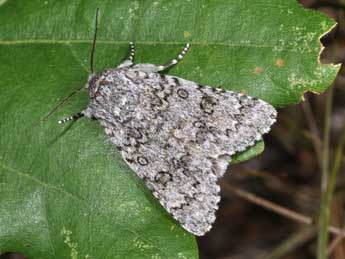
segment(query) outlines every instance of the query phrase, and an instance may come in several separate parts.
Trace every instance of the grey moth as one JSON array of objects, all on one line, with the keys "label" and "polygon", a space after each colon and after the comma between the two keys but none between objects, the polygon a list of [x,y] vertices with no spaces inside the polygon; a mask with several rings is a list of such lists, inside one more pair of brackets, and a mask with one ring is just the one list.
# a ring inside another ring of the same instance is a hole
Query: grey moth
[{"label": "grey moth", "polygon": [[[175,58],[163,65],[158,65],[142,63],[134,64],[135,45],[130,42],[130,52],[127,58],[115,68],[105,70],[98,74],[91,72],[86,86],[89,93],[89,103],[82,112],[59,121],[60,124],[84,116],[97,119],[104,128],[111,141],[118,149],[130,167],[144,182],[165,209],[188,231],[196,235],[203,235],[211,229],[220,198],[219,194],[220,188],[216,181],[224,174],[233,155],[253,145],[268,131],[276,119],[277,112],[271,105],[261,100],[239,93],[201,85],[195,82],[172,76],[159,73],[177,64],[184,56],[190,47],[188,43]],[[91,69],[95,42],[95,36],[91,58]]]}]

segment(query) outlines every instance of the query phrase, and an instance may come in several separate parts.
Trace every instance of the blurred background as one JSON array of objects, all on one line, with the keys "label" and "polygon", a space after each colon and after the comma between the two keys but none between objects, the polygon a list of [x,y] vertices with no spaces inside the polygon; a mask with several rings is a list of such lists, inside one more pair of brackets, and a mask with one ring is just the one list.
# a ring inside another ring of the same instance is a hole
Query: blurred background
[{"label": "blurred background", "polygon": [[[305,102],[278,111],[278,120],[270,134],[265,136],[266,147],[263,154],[247,162],[236,165],[230,166],[229,171],[221,182],[222,188],[222,199],[217,216],[217,220],[211,232],[198,239],[199,250],[201,259],[266,259],[270,258],[301,259],[316,258],[318,232],[317,227],[317,218],[319,214],[322,198],[321,183],[325,183],[334,166],[340,165],[334,188],[334,196],[331,203],[331,213],[330,218],[332,232],[327,250],[330,258],[339,259],[345,259],[345,238],[335,234],[345,228],[345,156],[335,159],[335,154],[339,155],[344,148],[345,124],[345,69],[342,68],[332,86],[324,94],[316,95],[309,93],[305,95]],[[316,9],[331,17],[338,22],[338,26],[321,40],[325,48],[321,59],[323,63],[338,63],[345,62],[345,0],[299,0],[306,7]],[[22,255],[8,254],[0,256],[0,259],[24,259]],[[330,170],[325,170],[324,165],[328,163]],[[326,155],[329,146],[329,156],[324,156],[326,149]]]}]

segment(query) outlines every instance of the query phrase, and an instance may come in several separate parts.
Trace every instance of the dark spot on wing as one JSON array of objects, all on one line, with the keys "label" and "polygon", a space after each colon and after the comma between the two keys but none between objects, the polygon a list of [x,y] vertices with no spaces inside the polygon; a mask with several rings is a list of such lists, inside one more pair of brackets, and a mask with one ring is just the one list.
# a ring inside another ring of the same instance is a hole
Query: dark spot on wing
[{"label": "dark spot on wing", "polygon": [[211,114],[214,112],[214,106],[218,104],[218,101],[212,97],[208,95],[204,95],[200,103],[200,107],[205,113],[210,115]]},{"label": "dark spot on wing", "polygon": [[166,186],[169,182],[171,182],[173,177],[171,173],[164,171],[159,171],[157,175],[155,176],[154,180],[158,183],[164,186],[165,188]]},{"label": "dark spot on wing", "polygon": [[135,161],[133,159],[129,158],[126,157],[125,160],[129,163],[133,163]]},{"label": "dark spot on wing", "polygon": [[181,84],[178,78],[173,77],[172,79],[178,87],[179,86],[181,85]]},{"label": "dark spot on wing", "polygon": [[142,156],[141,156],[137,158],[137,162],[141,165],[144,166],[148,164],[148,162],[147,158],[146,158]]},{"label": "dark spot on wing", "polygon": [[187,99],[189,95],[187,91],[184,89],[179,89],[177,90],[177,94],[180,98],[184,99]]}]

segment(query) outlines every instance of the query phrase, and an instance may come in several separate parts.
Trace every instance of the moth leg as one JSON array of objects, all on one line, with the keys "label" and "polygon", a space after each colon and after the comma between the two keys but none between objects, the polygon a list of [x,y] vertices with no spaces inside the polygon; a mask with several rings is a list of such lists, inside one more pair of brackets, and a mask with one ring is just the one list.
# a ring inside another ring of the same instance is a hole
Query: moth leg
[{"label": "moth leg", "polygon": [[135,46],[133,42],[129,42],[130,50],[130,52],[128,56],[127,60],[129,60],[133,63],[134,62],[135,52]]},{"label": "moth leg", "polygon": [[75,121],[84,116],[85,115],[83,111],[81,112],[80,112],[71,116],[64,118],[63,119],[58,121],[59,124],[62,124],[68,121]]},{"label": "moth leg", "polygon": [[157,72],[165,70],[175,65],[184,58],[185,55],[189,49],[190,45],[191,44],[187,43],[182,50],[178,55],[177,57],[171,60],[165,64],[157,66]]},{"label": "moth leg", "polygon": [[133,42],[129,42],[129,46],[130,50],[128,57],[119,65],[118,64],[117,68],[126,67],[130,66],[134,64],[135,50],[135,46]]}]

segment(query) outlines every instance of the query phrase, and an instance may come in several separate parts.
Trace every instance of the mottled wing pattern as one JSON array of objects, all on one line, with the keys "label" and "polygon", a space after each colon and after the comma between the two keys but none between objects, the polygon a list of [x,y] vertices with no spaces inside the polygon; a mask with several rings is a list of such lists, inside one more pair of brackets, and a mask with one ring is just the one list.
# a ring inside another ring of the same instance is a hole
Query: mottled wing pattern
[{"label": "mottled wing pattern", "polygon": [[97,79],[95,95],[90,99],[89,110],[101,122],[112,141],[121,151],[124,158],[130,166],[145,182],[159,201],[182,225],[186,229],[196,235],[202,235],[209,230],[215,219],[215,213],[220,199],[217,181],[224,173],[230,160],[231,155],[252,145],[268,131],[275,120],[276,112],[272,106],[262,101],[248,96],[233,92],[199,85],[194,82],[171,76],[154,73],[148,73],[129,68],[123,68],[115,70],[107,70]]}]

